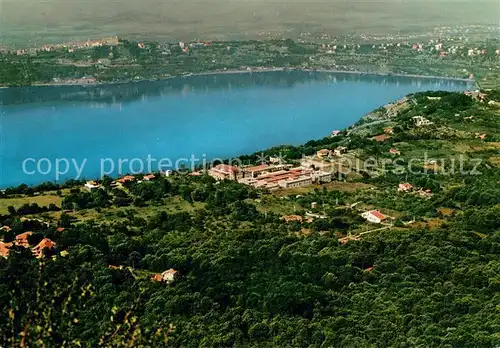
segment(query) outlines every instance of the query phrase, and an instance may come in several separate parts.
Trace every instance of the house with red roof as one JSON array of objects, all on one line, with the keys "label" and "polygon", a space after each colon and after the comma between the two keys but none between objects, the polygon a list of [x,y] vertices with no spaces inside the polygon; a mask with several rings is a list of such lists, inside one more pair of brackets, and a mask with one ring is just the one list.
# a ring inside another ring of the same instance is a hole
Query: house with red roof
[{"label": "house with red roof", "polygon": [[375,136],[370,139],[380,142],[384,142],[391,137],[387,134],[382,134]]},{"label": "house with red roof", "polygon": [[0,256],[7,258],[10,252],[10,248],[12,247],[13,243],[8,243],[0,242]]},{"label": "house with red roof", "polygon": [[366,212],[361,215],[364,218],[368,221],[374,223],[380,224],[383,221],[387,219],[388,218],[377,210],[372,210],[367,212]]},{"label": "house with red roof", "polygon": [[130,175],[126,175],[128,176],[125,176],[117,180],[117,182],[122,184],[127,182],[131,182],[135,181],[135,177]]},{"label": "house with red roof", "polygon": [[155,179],[156,178],[155,174],[147,174],[149,175],[144,175],[143,180],[146,181],[150,181]]},{"label": "house with red roof", "polygon": [[160,274],[156,274],[152,275],[151,279],[154,281],[159,282],[166,283],[168,284],[174,282],[179,276],[179,272],[176,270],[172,268],[166,271],[165,271]]},{"label": "house with red roof", "polygon": [[39,258],[43,257],[44,250],[47,249],[54,249],[56,245],[57,244],[48,238],[44,238],[38,245],[32,248],[33,255],[37,258]]},{"label": "house with red roof", "polygon": [[400,151],[395,148],[391,148],[389,151],[390,154],[395,155],[400,155],[401,153]]},{"label": "house with red roof", "polygon": [[302,217],[298,215],[286,215],[288,216],[283,216],[282,219],[286,222],[302,222]]},{"label": "house with red roof", "polygon": [[412,185],[408,183],[400,183],[398,187],[398,191],[403,192],[409,192],[413,190],[413,185]]},{"label": "house with red roof", "polygon": [[29,243],[28,238],[34,233],[29,231],[20,234],[15,237],[15,245],[27,248],[29,247]]},{"label": "house with red roof", "polygon": [[151,280],[157,282],[163,282],[163,278],[162,278],[161,274],[155,274],[151,276]]}]

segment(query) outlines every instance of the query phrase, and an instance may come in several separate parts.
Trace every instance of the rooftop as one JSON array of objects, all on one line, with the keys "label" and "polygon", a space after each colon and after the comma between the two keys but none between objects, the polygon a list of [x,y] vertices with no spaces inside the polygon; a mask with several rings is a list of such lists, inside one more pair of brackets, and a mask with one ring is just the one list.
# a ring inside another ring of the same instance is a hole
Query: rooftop
[{"label": "rooftop", "polygon": [[233,166],[224,164],[220,164],[216,166],[211,169],[222,173],[229,174],[233,173],[237,173],[240,171],[238,167]]},{"label": "rooftop", "polygon": [[386,216],[381,213],[377,210],[371,210],[373,211],[369,211],[369,215],[370,214],[380,219],[381,220],[387,219],[386,218]]}]

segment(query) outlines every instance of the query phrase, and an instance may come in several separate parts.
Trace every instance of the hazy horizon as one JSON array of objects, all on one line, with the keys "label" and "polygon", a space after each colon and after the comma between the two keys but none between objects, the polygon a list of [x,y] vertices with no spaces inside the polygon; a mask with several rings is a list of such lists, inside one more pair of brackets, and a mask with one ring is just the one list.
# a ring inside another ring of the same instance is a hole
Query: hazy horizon
[{"label": "hazy horizon", "polygon": [[252,39],[287,36],[295,37],[301,32],[322,32],[332,35],[345,35],[351,33],[382,34],[417,33],[439,26],[474,24],[499,25],[500,1],[442,0],[433,2],[416,0],[352,1],[279,1],[259,0],[233,1],[210,0],[206,1],[162,1],[150,0],[138,2],[134,0],[94,1],[68,0],[62,1],[0,0],[0,45],[33,46],[48,43],[63,42],[108,36],[113,36],[170,41],[187,40],[198,38],[210,40],[235,39]]}]

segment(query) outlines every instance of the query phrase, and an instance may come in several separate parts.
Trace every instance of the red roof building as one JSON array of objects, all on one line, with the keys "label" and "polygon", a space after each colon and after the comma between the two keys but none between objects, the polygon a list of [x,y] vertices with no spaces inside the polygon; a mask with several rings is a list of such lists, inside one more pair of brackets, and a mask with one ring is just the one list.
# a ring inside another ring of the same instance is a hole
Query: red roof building
[{"label": "red roof building", "polygon": [[385,220],[387,217],[381,213],[377,210],[372,210],[362,214],[362,217],[366,219],[368,221],[374,223],[378,223],[378,224]]},{"label": "red roof building", "polygon": [[379,134],[381,135],[374,136],[372,139],[379,142],[384,142],[388,139],[391,138],[386,134]]},{"label": "red roof building", "polygon": [[130,182],[135,181],[135,177],[133,176],[128,175],[126,176],[125,176],[117,180],[117,182],[122,183]]},{"label": "red roof building", "polygon": [[218,180],[235,180],[242,176],[239,168],[234,166],[223,164],[219,164],[209,170],[209,174],[213,177]]},{"label": "red roof building", "polygon": [[389,151],[390,154],[395,155],[400,155],[401,153],[400,151],[395,148],[391,148]]},{"label": "red roof building", "polygon": [[20,234],[15,237],[15,245],[27,248],[29,245],[28,238],[34,233],[29,231]]},{"label": "red roof building", "polygon": [[302,217],[298,215],[289,215],[287,216],[283,216],[283,220],[286,222],[302,222]]},{"label": "red roof building", "polygon": [[398,191],[403,192],[408,192],[413,190],[413,185],[412,185],[408,183],[400,183],[398,187]]},{"label": "red roof building", "polygon": [[154,180],[156,176],[154,175],[156,174],[147,174],[149,175],[145,175],[143,178],[143,180],[147,181]]},{"label": "red roof building", "polygon": [[52,249],[57,245],[53,241],[47,238],[44,238],[38,245],[31,249],[35,257],[37,258],[41,258],[45,249]]},{"label": "red roof building", "polygon": [[12,247],[13,243],[8,243],[0,242],[0,256],[7,258],[10,252],[10,248]]},{"label": "red roof building", "polygon": [[163,282],[163,278],[162,278],[161,274],[155,274],[153,275],[152,275],[151,279],[154,281],[159,282]]},{"label": "red roof building", "polygon": [[262,164],[260,165],[243,168],[243,170],[245,173],[245,177],[249,176],[253,178],[254,178],[262,174],[270,169],[270,166],[267,164]]}]

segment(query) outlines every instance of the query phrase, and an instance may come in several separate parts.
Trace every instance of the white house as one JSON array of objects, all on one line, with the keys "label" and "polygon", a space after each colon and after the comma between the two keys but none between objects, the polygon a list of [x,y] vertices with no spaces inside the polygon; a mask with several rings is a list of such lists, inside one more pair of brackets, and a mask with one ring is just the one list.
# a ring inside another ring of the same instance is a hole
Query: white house
[{"label": "white house", "polygon": [[366,219],[366,220],[370,222],[379,224],[387,218],[386,216],[381,213],[377,210],[371,210],[373,211],[369,211],[362,214],[362,217]]},{"label": "white house", "polygon": [[409,192],[413,190],[413,185],[412,185],[408,183],[400,183],[398,187],[398,191],[401,192]]},{"label": "white house", "polygon": [[98,182],[93,181],[89,181],[83,186],[90,191],[92,191],[92,190],[100,188],[100,184],[96,183]]},{"label": "white house", "polygon": [[162,280],[167,283],[170,283],[177,279],[178,275],[178,272],[174,269],[170,269],[166,271],[165,271],[162,273],[161,274]]},{"label": "white house", "polygon": [[413,120],[413,121],[417,127],[428,126],[426,125],[431,125],[434,123],[429,120],[421,116],[416,116],[412,118]]}]

